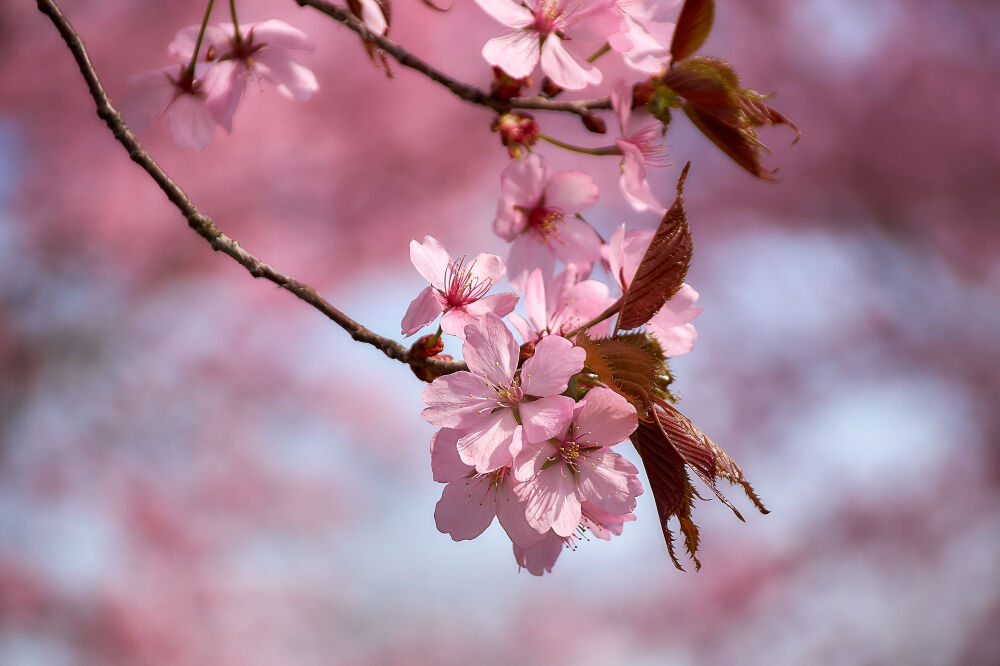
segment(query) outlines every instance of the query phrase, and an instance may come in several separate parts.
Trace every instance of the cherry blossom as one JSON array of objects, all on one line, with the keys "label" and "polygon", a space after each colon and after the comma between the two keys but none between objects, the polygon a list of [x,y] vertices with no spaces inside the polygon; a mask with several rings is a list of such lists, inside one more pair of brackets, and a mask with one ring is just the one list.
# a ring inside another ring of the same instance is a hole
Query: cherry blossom
[{"label": "cherry blossom", "polygon": [[560,536],[551,529],[534,544],[527,546],[515,543],[513,548],[515,560],[521,568],[527,569],[531,574],[538,576],[551,571],[561,552],[566,549],[575,550],[577,542],[585,538],[588,533],[607,542],[612,535],[621,535],[624,522],[635,521],[635,515],[631,513],[619,515],[607,513],[586,502],[581,502],[581,521],[575,533],[565,537]]},{"label": "cherry blossom", "polygon": [[191,148],[199,151],[207,147],[214,135],[215,121],[206,104],[206,98],[201,81],[188,73],[185,65],[179,65],[134,75],[128,78],[122,106],[123,117],[133,131],[140,132],[152,122],[165,114],[174,141],[180,148]]},{"label": "cherry blossom", "polygon": [[625,27],[623,31],[610,37],[608,41],[612,49],[622,55],[625,63],[631,68],[648,75],[660,74],[670,61],[670,46],[676,24],[663,21],[665,10],[671,9],[678,4],[679,0],[668,0],[658,3],[641,0],[617,0],[616,5],[622,13]]},{"label": "cherry blossom", "polygon": [[599,190],[591,177],[577,170],[559,171],[549,177],[546,163],[540,155],[534,153],[522,160],[512,161],[501,174],[501,195],[494,223],[494,230],[501,238],[512,242],[508,258],[508,269],[511,282],[518,285],[534,267],[540,267],[546,276],[552,275],[556,258],[567,264],[575,264],[585,273],[600,256],[601,239],[591,226],[573,215],[597,202]]},{"label": "cherry blossom", "polygon": [[619,393],[603,387],[593,389],[574,407],[572,417],[563,422],[559,436],[543,441],[527,441],[515,458],[514,477],[523,482],[514,488],[520,499],[526,503],[526,516],[530,525],[540,532],[551,529],[559,536],[568,537],[577,529],[582,519],[582,502],[587,502],[604,512],[621,515],[632,512],[638,495],[643,492],[636,468],[622,456],[612,451],[610,447],[626,439],[638,426],[636,410]]},{"label": "cherry blossom", "polygon": [[563,431],[573,411],[573,399],[559,394],[566,390],[570,378],[582,369],[587,353],[564,338],[552,336],[543,339],[535,347],[534,354],[517,373],[519,347],[501,319],[492,313],[487,313],[479,322],[467,326],[463,354],[470,372],[461,371],[439,377],[426,387],[423,393],[423,418],[435,426],[459,429],[461,433],[457,446],[461,462],[474,466],[477,473],[484,474],[512,464],[525,439],[535,441],[548,439]]},{"label": "cherry blossom", "polygon": [[[576,265],[569,265],[552,280],[546,280],[540,269],[533,270],[526,278],[523,289],[527,319],[516,314],[511,314],[508,319],[526,342],[535,341],[546,335],[565,335],[571,333],[595,318],[613,303],[615,299],[609,296],[607,284],[594,280],[579,280],[580,272]],[[590,328],[589,334],[593,337],[608,333],[609,322],[602,322]]]},{"label": "cherry blossom", "polygon": [[[665,355],[670,357],[690,352],[699,333],[691,322],[702,312],[702,308],[694,305],[700,294],[686,282],[647,323],[647,328],[660,344]],[[637,270],[655,232],[650,229],[626,231],[623,223],[601,250],[603,263],[622,289],[626,290]]]},{"label": "cherry blossom", "polygon": [[464,338],[466,326],[490,311],[502,318],[513,310],[518,300],[517,296],[510,292],[486,296],[487,291],[505,274],[504,261],[495,255],[482,253],[467,265],[464,257],[454,261],[440,242],[428,234],[422,244],[414,240],[410,244],[410,259],[417,271],[431,283],[411,302],[401,322],[402,334],[408,337],[443,313],[440,326],[446,334]]},{"label": "cherry blossom", "polygon": [[496,20],[513,30],[487,42],[482,49],[482,55],[490,64],[501,67],[510,77],[519,78],[531,75],[540,60],[543,72],[554,82],[565,89],[582,89],[588,85],[601,83],[602,72],[592,65],[575,57],[568,51],[564,42],[570,40],[602,42],[623,29],[623,18],[612,0],[528,0],[524,3],[518,3],[513,0],[475,0],[480,7]]},{"label": "cherry blossom", "polygon": [[661,215],[667,210],[652,192],[646,173],[646,166],[665,166],[665,149],[659,142],[661,134],[661,125],[657,121],[629,133],[627,129],[631,115],[632,96],[631,89],[621,78],[615,84],[611,93],[612,105],[618,117],[621,136],[616,140],[616,144],[622,152],[622,161],[620,167],[619,186],[624,196],[632,208],[639,212],[651,211]]},{"label": "cherry blossom", "polygon": [[[249,79],[263,79],[272,83],[283,96],[296,101],[307,101],[318,89],[318,83],[313,72],[295,60],[289,52],[296,50],[313,50],[314,44],[306,34],[280,20],[271,19],[258,23],[240,24],[238,32],[232,23],[206,26],[202,47],[205,61],[212,64],[204,76],[203,87],[207,105],[219,124],[229,132],[232,128],[232,117],[246,89]],[[183,61],[189,60],[193,55],[200,26],[188,26],[177,33],[168,47],[169,54]]]},{"label": "cherry blossom", "polygon": [[457,541],[476,538],[489,526],[495,516],[513,542],[524,547],[533,545],[542,539],[543,535],[529,526],[525,518],[523,504],[511,490],[515,482],[508,465],[484,474],[477,473],[475,468],[462,462],[457,450],[459,431],[442,427],[431,440],[431,462],[434,481],[447,484],[433,514],[439,531],[450,535]]}]

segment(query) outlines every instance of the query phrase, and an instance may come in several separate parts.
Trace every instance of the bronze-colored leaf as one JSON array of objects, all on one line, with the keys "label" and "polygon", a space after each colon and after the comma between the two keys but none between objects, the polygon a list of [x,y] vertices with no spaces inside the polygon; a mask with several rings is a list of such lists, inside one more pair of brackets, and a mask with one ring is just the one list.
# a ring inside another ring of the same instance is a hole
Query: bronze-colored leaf
[{"label": "bronze-colored leaf", "polygon": [[696,556],[698,544],[698,529],[691,516],[694,498],[702,499],[691,485],[686,466],[690,466],[698,477],[743,521],[742,515],[735,507],[716,487],[716,479],[721,478],[742,486],[748,496],[761,513],[769,513],[734,461],[698,428],[672,405],[662,398],[655,398],[650,410],[653,421],[640,421],[637,429],[631,438],[645,467],[657,508],[669,554],[677,567],[682,568],[675,555],[669,520],[676,516],[685,539],[685,545],[697,568],[701,566]]},{"label": "bronze-colored leaf", "polygon": [[761,155],[769,150],[757,137],[756,128],[767,125],[787,125],[798,134],[798,130],[788,118],[763,102],[766,97],[753,90],[742,88],[734,69],[723,60],[701,56],[689,59],[670,68],[658,81],[684,101],[679,105],[691,121],[701,132],[742,167],[755,176],[765,180],[774,180],[775,170],[763,168]]},{"label": "bronze-colored leaf", "polygon": [[690,166],[689,162],[684,168],[678,181],[675,199],[661,221],[625,295],[617,325],[619,329],[627,330],[639,327],[648,322],[681,287],[688,271],[693,249],[692,239],[685,212],[683,198],[683,187]]},{"label": "bronze-colored leaf", "polygon": [[587,354],[586,367],[595,374],[610,388],[625,397],[636,409],[641,419],[652,420],[650,406],[657,397],[666,393],[666,388],[672,380],[661,348],[653,337],[644,333],[632,333],[611,338],[591,339],[583,332],[577,335],[576,344],[584,348]]},{"label": "bronze-colored leaf", "polygon": [[714,0],[686,0],[679,15],[671,43],[671,53],[674,63],[691,55],[703,45],[709,34],[714,20],[715,6]]}]

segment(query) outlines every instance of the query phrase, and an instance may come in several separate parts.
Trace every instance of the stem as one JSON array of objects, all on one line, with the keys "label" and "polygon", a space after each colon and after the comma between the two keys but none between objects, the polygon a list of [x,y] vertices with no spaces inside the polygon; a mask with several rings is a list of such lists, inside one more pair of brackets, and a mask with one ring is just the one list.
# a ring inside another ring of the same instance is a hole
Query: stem
[{"label": "stem", "polygon": [[587,58],[587,63],[592,63],[594,62],[609,51],[611,47],[607,42],[604,45]]},{"label": "stem", "polygon": [[425,347],[429,349],[435,345],[440,340],[443,330],[439,324],[437,331],[431,339],[426,343]]},{"label": "stem", "polygon": [[621,149],[616,146],[609,146],[598,148],[586,148],[566,143],[541,133],[537,137],[551,144],[564,149],[579,153],[598,156],[615,155],[622,155]]},{"label": "stem", "polygon": [[197,38],[193,54],[191,60],[184,73],[184,80],[189,83],[193,81],[195,67],[209,18],[214,4],[214,0],[209,0]]},{"label": "stem", "polygon": [[241,49],[243,43],[236,12],[235,0],[230,0],[229,3],[231,16],[234,28],[234,44],[237,51]]}]

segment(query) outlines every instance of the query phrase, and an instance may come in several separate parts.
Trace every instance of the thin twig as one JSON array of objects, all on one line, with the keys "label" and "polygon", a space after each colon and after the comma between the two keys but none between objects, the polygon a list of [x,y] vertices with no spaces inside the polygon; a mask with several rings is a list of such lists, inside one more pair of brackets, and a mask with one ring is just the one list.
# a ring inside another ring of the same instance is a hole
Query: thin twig
[{"label": "thin twig", "polygon": [[514,98],[507,100],[501,100],[474,86],[461,82],[434,68],[386,37],[372,32],[348,10],[325,0],[293,0],[300,6],[308,6],[332,18],[356,33],[364,40],[372,43],[404,66],[416,70],[447,89],[460,98],[471,103],[490,108],[500,113],[513,109],[538,110],[573,113],[582,116],[592,109],[612,109],[609,96],[584,100],[555,100],[539,96]]},{"label": "thin twig", "polygon": [[255,278],[264,278],[285,289],[323,314],[350,334],[354,340],[372,345],[389,357],[414,366],[428,366],[441,373],[448,373],[467,368],[463,363],[418,358],[400,343],[377,334],[356,322],[328,302],[312,287],[278,271],[240,247],[239,243],[222,232],[209,217],[201,213],[184,192],[158,165],[144,149],[110,101],[101,84],[80,36],[53,0],[37,0],[38,8],[51,19],[72,53],[97,107],[97,114],[107,125],[118,142],[128,151],[129,157],[141,167],[159,186],[174,205],[184,216],[190,227],[207,241],[214,250],[222,252],[238,262]]}]

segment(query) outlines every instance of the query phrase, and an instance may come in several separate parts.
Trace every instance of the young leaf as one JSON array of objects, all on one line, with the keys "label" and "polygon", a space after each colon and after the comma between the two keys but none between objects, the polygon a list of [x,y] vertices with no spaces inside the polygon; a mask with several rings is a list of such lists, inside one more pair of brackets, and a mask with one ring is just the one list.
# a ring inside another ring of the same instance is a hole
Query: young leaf
[{"label": "young leaf", "polygon": [[686,0],[682,8],[676,25],[671,44],[672,61],[676,62],[685,58],[697,51],[705,42],[710,32],[714,19],[715,5],[714,0]]},{"label": "young leaf", "polygon": [[672,380],[661,348],[653,337],[644,333],[635,333],[618,336],[614,338],[592,339],[583,332],[577,335],[576,344],[584,348],[587,354],[585,365],[610,388],[625,397],[636,409],[641,419],[652,420],[650,407],[656,397],[666,392],[666,388]]},{"label": "young leaf", "polygon": [[683,202],[683,187],[690,166],[689,162],[684,168],[678,182],[675,200],[662,219],[624,297],[617,327],[624,330],[636,328],[646,323],[682,286],[691,260],[693,245]]},{"label": "young leaf", "polygon": [[798,134],[798,130],[788,118],[763,102],[766,97],[750,89],[742,88],[735,72],[729,64],[719,59],[706,57],[695,57],[673,66],[661,77],[660,82],[682,99],[681,108],[696,127],[708,138],[742,167],[755,176],[767,180],[773,180],[775,171],[764,168],[761,163],[762,152],[768,151],[756,134],[756,128],[765,125],[787,125]]},{"label": "young leaf", "polygon": [[721,493],[716,486],[716,479],[721,478],[742,486],[748,496],[761,513],[769,513],[734,461],[689,420],[665,400],[656,397],[650,409],[653,421],[640,420],[638,428],[631,438],[645,467],[657,508],[669,554],[677,567],[682,568],[676,557],[673,547],[673,537],[668,521],[676,515],[685,538],[685,545],[697,568],[701,566],[696,556],[698,544],[698,529],[691,517],[694,498],[701,498],[691,485],[686,466],[690,466],[702,481],[743,521],[742,515]]}]

